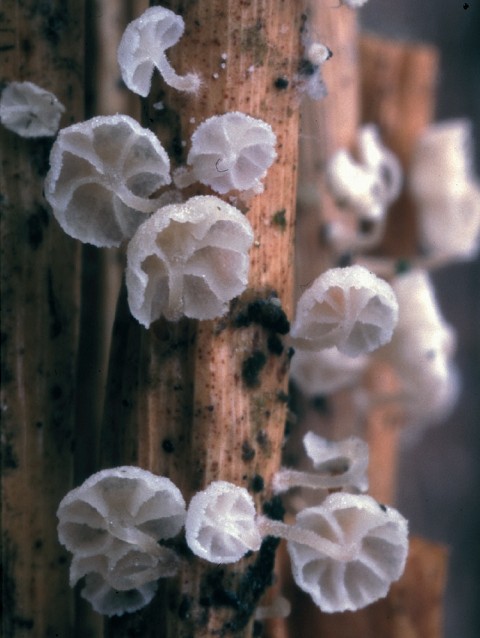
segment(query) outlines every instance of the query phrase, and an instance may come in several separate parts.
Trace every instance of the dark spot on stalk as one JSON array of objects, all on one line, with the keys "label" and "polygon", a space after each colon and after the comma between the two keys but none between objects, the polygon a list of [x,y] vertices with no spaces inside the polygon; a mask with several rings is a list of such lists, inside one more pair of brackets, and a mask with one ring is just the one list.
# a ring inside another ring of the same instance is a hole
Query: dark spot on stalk
[{"label": "dark spot on stalk", "polygon": [[279,302],[278,297],[272,294],[268,299],[257,299],[249,303],[237,316],[234,323],[238,327],[246,327],[254,323],[260,325],[267,330],[275,333],[286,334],[290,331],[290,324],[286,315]]},{"label": "dark spot on stalk", "polygon": [[254,449],[246,439],[242,444],[242,455],[241,457],[244,462],[250,462],[255,456],[255,451]]},{"label": "dark spot on stalk", "polygon": [[260,384],[259,377],[260,373],[267,361],[267,358],[263,352],[256,350],[246,359],[242,362],[242,377],[246,386],[250,388],[256,387]]},{"label": "dark spot on stalk", "polygon": [[274,86],[279,90],[283,90],[287,89],[289,85],[289,81],[286,77],[282,76],[278,77],[274,80]]},{"label": "dark spot on stalk", "polygon": [[311,76],[315,74],[318,70],[319,66],[314,64],[309,60],[305,59],[301,59],[299,63],[298,70],[299,74],[306,76]]},{"label": "dark spot on stalk", "polygon": [[282,354],[284,350],[283,344],[280,338],[275,334],[269,334],[267,341],[267,347],[270,353],[278,356]]},{"label": "dark spot on stalk", "polygon": [[57,384],[53,386],[52,387],[50,391],[50,396],[52,400],[57,400],[61,399],[63,395],[63,391],[61,387]]},{"label": "dark spot on stalk", "polygon": [[18,459],[13,446],[11,442],[7,441],[2,446],[1,453],[1,457],[2,465],[5,470],[12,469],[16,469],[18,466]]},{"label": "dark spot on stalk", "polygon": [[172,442],[168,439],[164,439],[162,442],[162,448],[165,452],[169,454],[174,452],[175,450],[175,448]]},{"label": "dark spot on stalk", "polygon": [[272,225],[276,225],[281,229],[279,230],[285,231],[286,227],[287,227],[286,214],[286,209],[281,209],[274,213],[271,220]]},{"label": "dark spot on stalk", "polygon": [[251,482],[251,488],[253,492],[257,493],[261,492],[264,488],[264,480],[262,476],[257,474],[252,477]]},{"label": "dark spot on stalk", "polygon": [[283,403],[288,404],[289,398],[288,394],[282,390],[278,390],[280,391],[277,391],[276,396],[279,401]]}]

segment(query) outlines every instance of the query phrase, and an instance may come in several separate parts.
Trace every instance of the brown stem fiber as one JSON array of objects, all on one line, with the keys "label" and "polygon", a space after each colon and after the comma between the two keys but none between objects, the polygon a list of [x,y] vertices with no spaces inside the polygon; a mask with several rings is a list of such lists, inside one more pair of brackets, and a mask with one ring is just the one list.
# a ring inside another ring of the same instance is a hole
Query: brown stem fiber
[{"label": "brown stem fiber", "polygon": [[[68,585],[68,556],[57,540],[55,513],[60,500],[73,482],[74,374],[76,353],[79,280],[79,246],[61,231],[50,213],[42,194],[43,182],[48,166],[52,138],[24,139],[0,126],[1,167],[0,171],[1,243],[1,316],[2,370],[1,405],[2,419],[1,492],[2,536],[2,608],[1,633],[3,638],[72,636],[73,600]],[[1,6],[0,57],[4,81],[31,81],[54,93],[65,107],[62,126],[83,118],[83,2],[76,0],[60,0],[44,3],[28,0],[22,3],[5,0]]]},{"label": "brown stem fiber", "polygon": [[[184,319],[175,324],[159,320],[146,332],[119,306],[113,337],[110,383],[107,398],[102,465],[132,463],[170,477],[181,488],[186,500],[213,480],[227,480],[247,488],[255,497],[260,511],[266,502],[275,516],[275,501],[271,502],[270,481],[279,464],[285,425],[289,353],[281,340],[291,313],[293,266],[292,262],[298,128],[300,45],[302,24],[302,3],[296,0],[255,2],[232,0],[205,0],[194,3],[172,1],[161,4],[183,15],[187,28],[180,44],[168,51],[170,60],[179,74],[196,70],[204,81],[197,96],[185,95],[169,89],[157,78],[148,101],[143,104],[144,124],[150,125],[160,136],[176,164],[184,163],[192,131],[205,118],[230,111],[241,111],[269,122],[277,136],[277,160],[267,174],[264,193],[253,198],[245,210],[256,237],[250,253],[249,290],[231,306],[230,314],[218,320],[199,322]],[[232,566],[216,567],[196,558],[184,547],[184,566],[178,578],[169,580],[148,610],[108,622],[107,635],[128,636],[133,627],[144,636],[251,636],[254,609],[265,588],[271,583],[275,543],[266,540],[260,552]],[[189,194],[206,194],[205,188],[193,189]],[[151,107],[160,100],[165,107],[161,110]]]}]

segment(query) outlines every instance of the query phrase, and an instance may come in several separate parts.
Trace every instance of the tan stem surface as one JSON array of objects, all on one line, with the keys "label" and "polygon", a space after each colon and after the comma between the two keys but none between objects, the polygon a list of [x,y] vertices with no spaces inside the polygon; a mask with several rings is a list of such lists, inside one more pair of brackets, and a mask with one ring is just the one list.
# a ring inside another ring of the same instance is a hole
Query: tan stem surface
[{"label": "tan stem surface", "polygon": [[[73,635],[73,600],[68,583],[68,559],[66,551],[59,545],[56,532],[58,503],[72,483],[74,437],[74,374],[76,353],[79,281],[79,247],[62,232],[50,212],[42,194],[43,180],[48,167],[48,155],[52,142],[50,138],[24,139],[0,127],[1,164],[0,187],[2,239],[1,252],[2,388],[1,392],[2,424],[1,490],[3,591],[2,637],[7,638],[61,636]],[[78,0],[60,0],[47,3],[6,0],[2,4],[2,28],[0,32],[0,51],[4,80],[32,81],[55,94],[67,109],[61,121],[63,126],[83,118],[83,21],[84,3]]]},{"label": "tan stem surface", "polygon": [[[245,326],[240,319],[251,301],[258,299],[268,305],[270,293],[277,293],[284,311],[290,317],[293,270],[292,258],[297,154],[299,92],[296,86],[299,61],[302,3],[295,0],[271,1],[204,0],[196,3],[173,2],[161,3],[176,12],[180,7],[187,26],[182,41],[167,54],[178,75],[197,70],[204,80],[197,97],[170,90],[156,77],[149,100],[144,103],[143,120],[161,136],[174,163],[184,163],[191,133],[201,121],[214,114],[237,110],[268,121],[277,135],[278,158],[265,180],[265,191],[250,202],[245,212],[255,231],[255,244],[252,248],[248,291],[232,306],[230,314],[216,321],[200,322],[181,320],[176,324],[159,321],[147,332],[119,308],[113,339],[111,374],[105,429],[103,464],[131,462],[172,478],[187,498],[213,480],[230,480],[254,492],[259,507],[270,498],[269,481],[279,465],[285,422],[288,360],[286,349],[275,351],[274,340],[279,348],[281,336],[257,323]],[[254,609],[271,577],[274,544],[267,542],[259,553],[232,566],[216,567],[195,558],[185,551],[185,567],[176,581],[169,581],[148,611],[110,622],[106,633],[117,638],[140,626],[144,636],[171,636],[250,635]],[[288,78],[288,88],[274,86],[278,77]],[[165,105],[162,111],[151,107],[159,100]],[[207,192],[193,186],[188,193]]]}]

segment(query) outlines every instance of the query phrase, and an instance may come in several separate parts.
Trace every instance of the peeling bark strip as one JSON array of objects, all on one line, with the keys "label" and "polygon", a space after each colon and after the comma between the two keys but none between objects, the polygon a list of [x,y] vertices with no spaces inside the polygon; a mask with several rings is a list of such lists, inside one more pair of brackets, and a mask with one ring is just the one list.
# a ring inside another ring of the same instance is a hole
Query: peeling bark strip
[{"label": "peeling bark strip", "polygon": [[[1,547],[3,576],[1,633],[3,638],[61,636],[72,636],[73,614],[73,597],[68,585],[68,562],[66,553],[57,542],[55,513],[60,500],[71,484],[73,460],[73,378],[76,354],[78,289],[78,245],[67,237],[52,219],[42,194],[51,139],[24,139],[0,126],[1,275],[2,379],[1,397],[2,427],[1,485],[2,533]],[[67,108],[61,124],[65,125],[83,118],[83,1],[59,0],[48,2],[3,0],[1,8],[0,57],[4,80],[31,81],[54,93]]]},{"label": "peeling bark strip", "polygon": [[[159,321],[147,332],[119,310],[113,341],[111,373],[103,442],[103,466],[119,463],[137,463],[142,467],[170,477],[180,488],[187,500],[213,480],[228,480],[253,491],[259,510],[270,498],[270,479],[279,466],[286,414],[288,351],[281,345],[287,317],[291,317],[293,265],[292,260],[299,104],[296,77],[301,55],[300,40],[302,1],[203,0],[196,2],[165,1],[161,4],[182,15],[187,25],[180,43],[168,51],[169,57],[177,73],[198,72],[204,81],[197,96],[173,92],[156,76],[149,99],[144,105],[144,125],[151,126],[164,142],[174,162],[185,161],[191,133],[206,117],[236,110],[269,122],[277,136],[278,159],[267,174],[264,194],[254,197],[246,213],[255,231],[255,245],[251,248],[249,288],[241,300],[232,303],[230,314],[218,320],[201,322],[182,320],[175,324]],[[196,558],[184,547],[185,566],[177,579],[168,580],[150,607],[141,612],[108,622],[108,636],[140,635],[162,637],[251,635],[253,610],[271,580],[274,547],[265,542],[260,552],[236,564],[220,569]],[[276,294],[282,308],[273,319],[264,310]],[[253,302],[256,306],[246,322],[237,321]],[[192,187],[189,195],[207,192],[205,188]],[[165,108],[159,111],[151,106],[160,100]],[[271,223],[278,211],[282,211],[280,223]],[[277,78],[283,78],[280,91]]]}]

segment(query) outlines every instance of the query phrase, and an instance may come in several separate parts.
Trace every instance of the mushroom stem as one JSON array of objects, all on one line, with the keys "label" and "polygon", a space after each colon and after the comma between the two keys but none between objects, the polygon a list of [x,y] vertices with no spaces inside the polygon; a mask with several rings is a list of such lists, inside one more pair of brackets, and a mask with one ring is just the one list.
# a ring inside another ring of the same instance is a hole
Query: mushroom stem
[{"label": "mushroom stem", "polygon": [[110,533],[116,538],[141,549],[156,557],[162,556],[162,552],[160,547],[156,541],[149,535],[132,526],[123,526],[114,521],[109,521],[108,528]]},{"label": "mushroom stem", "polygon": [[170,64],[166,56],[163,54],[156,64],[156,65],[164,80],[168,85],[177,90],[196,93],[200,87],[201,83],[200,77],[194,73],[189,73],[184,76],[179,76]]},{"label": "mushroom stem", "polygon": [[291,470],[283,467],[275,476],[273,482],[273,488],[276,493],[284,492],[294,487],[304,487],[314,489],[325,489],[340,488],[351,483],[351,475],[348,464],[344,471],[334,475],[329,475]]},{"label": "mushroom stem", "polygon": [[358,552],[357,544],[343,545],[339,545],[325,538],[321,537],[311,530],[300,528],[299,526],[286,524],[279,521],[275,521],[260,515],[257,519],[257,526],[262,536],[272,536],[303,545],[336,561],[346,562],[352,560]]}]

